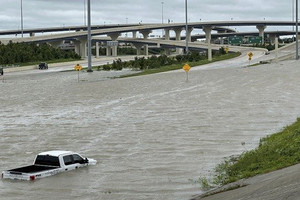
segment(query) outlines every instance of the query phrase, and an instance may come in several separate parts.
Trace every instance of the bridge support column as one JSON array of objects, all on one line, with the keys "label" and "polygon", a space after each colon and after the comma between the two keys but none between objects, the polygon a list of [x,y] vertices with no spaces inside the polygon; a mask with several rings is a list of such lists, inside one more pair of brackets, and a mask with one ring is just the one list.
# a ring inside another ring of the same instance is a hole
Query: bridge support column
[{"label": "bridge support column", "polygon": [[112,49],[112,55],[113,57],[117,57],[117,53],[118,47],[116,46],[111,47]]},{"label": "bridge support column", "polygon": [[[145,31],[140,31],[142,34],[144,39],[148,39],[149,34],[152,33],[152,30],[143,30]],[[149,47],[148,49],[148,44],[145,44],[144,47],[144,55],[148,56],[149,55],[148,51]]]},{"label": "bridge support column", "polygon": [[266,43],[264,41],[264,31],[266,28],[266,26],[264,25],[257,25],[256,28],[257,28],[259,32],[259,36],[262,37],[262,44]]},{"label": "bridge support column", "polygon": [[[173,29],[175,33],[176,37],[176,41],[180,41],[181,39],[181,33],[182,29],[180,28],[176,28],[178,29]],[[176,54],[182,54],[182,52],[183,52],[181,48],[176,48]]]},{"label": "bridge support column", "polygon": [[[224,45],[224,37],[219,37],[220,43],[222,45]],[[225,30],[221,30],[217,31],[218,34],[227,33],[227,31]]]},{"label": "bridge support column", "polygon": [[269,36],[270,42],[272,45],[275,44],[276,36],[277,35],[270,34]]},{"label": "bridge support column", "polygon": [[106,46],[106,56],[111,56],[112,55],[111,52],[111,47],[110,46]]},{"label": "bridge support column", "polygon": [[208,44],[208,60],[211,61],[212,61],[212,54],[211,39],[211,35],[212,27],[210,26],[206,26],[204,27],[203,28],[204,33],[205,31],[206,37],[206,41]]},{"label": "bridge support column", "polygon": [[135,45],[134,43],[134,45],[137,50],[137,56],[141,55],[141,50],[143,45],[141,44],[136,43]]},{"label": "bridge support column", "polygon": [[188,42],[192,42],[191,33],[193,30],[193,28],[188,28],[187,32],[186,33],[186,37],[188,37]]},{"label": "bridge support column", "polygon": [[210,43],[211,41],[211,35],[212,27],[210,26],[204,26],[203,29],[204,33],[205,31],[206,39],[206,43]]},{"label": "bridge support column", "polygon": [[133,34],[133,38],[136,38],[137,33],[138,32],[134,31],[131,33]]},{"label": "bridge support column", "polygon": [[210,41],[208,44],[208,61],[212,61],[212,49]]},{"label": "bridge support column", "polygon": [[95,50],[96,52],[96,58],[99,58],[99,42],[96,42]]},{"label": "bridge support column", "polygon": [[[110,37],[111,37],[112,41],[116,41],[117,39],[120,35],[120,33],[112,33],[107,35]],[[111,47],[112,51],[112,56],[115,57],[117,56],[117,52],[118,46],[113,46]]]},{"label": "bridge support column", "polygon": [[165,40],[170,40],[170,29],[165,29]]},{"label": "bridge support column", "polygon": [[86,46],[87,40],[88,39],[83,38],[85,39],[82,39],[74,41],[75,48],[75,52],[82,58],[86,58],[87,54],[86,52],[87,50]]}]

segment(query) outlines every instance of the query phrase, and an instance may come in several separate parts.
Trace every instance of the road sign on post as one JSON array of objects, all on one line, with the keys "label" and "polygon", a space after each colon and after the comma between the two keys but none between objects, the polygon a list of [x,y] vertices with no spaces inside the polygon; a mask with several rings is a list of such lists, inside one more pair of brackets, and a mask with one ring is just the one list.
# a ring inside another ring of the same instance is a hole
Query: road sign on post
[{"label": "road sign on post", "polygon": [[82,66],[80,64],[76,64],[78,65],[75,65],[74,69],[76,70],[74,71],[78,71],[78,83],[79,81],[79,71],[83,70],[82,69]]},{"label": "road sign on post", "polygon": [[230,36],[228,39],[229,44],[242,44],[243,42],[243,37],[239,36]]},{"label": "road sign on post", "polygon": [[227,45],[225,48],[225,53],[228,54],[229,52],[229,47]]},{"label": "road sign on post", "polygon": [[262,37],[260,36],[252,36],[248,38],[248,43],[251,44],[261,44],[262,42]]},{"label": "road sign on post", "polygon": [[250,63],[254,54],[251,52],[248,53],[249,67],[250,65]]},{"label": "road sign on post", "polygon": [[183,69],[186,73],[186,80],[188,83],[188,73],[191,68],[190,65],[186,64],[183,66]]}]

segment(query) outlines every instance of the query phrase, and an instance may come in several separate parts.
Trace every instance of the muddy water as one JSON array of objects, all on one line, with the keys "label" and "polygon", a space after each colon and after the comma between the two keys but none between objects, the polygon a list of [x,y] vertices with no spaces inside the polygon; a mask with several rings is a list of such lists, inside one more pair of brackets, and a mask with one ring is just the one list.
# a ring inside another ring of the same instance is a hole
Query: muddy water
[{"label": "muddy water", "polygon": [[114,199],[133,200],[145,199],[154,200],[178,200],[187,199],[200,192],[199,185],[192,182],[202,176],[211,173],[215,165],[221,162],[224,157],[239,153],[257,146],[259,138],[278,130],[297,119],[300,112],[300,65],[293,60],[282,64],[245,68],[238,67],[217,69],[215,64],[213,70],[208,67],[203,70],[191,70],[188,83],[185,79],[185,74],[181,71],[123,79],[108,79],[108,72],[81,73],[81,82],[77,84],[77,74],[64,72],[31,74],[27,72],[7,74],[5,83],[0,83],[0,100],[1,104],[0,117],[0,171],[29,164],[39,152],[55,149],[72,150],[98,160],[98,165],[31,182],[0,180],[0,199],[97,199],[110,200]]}]

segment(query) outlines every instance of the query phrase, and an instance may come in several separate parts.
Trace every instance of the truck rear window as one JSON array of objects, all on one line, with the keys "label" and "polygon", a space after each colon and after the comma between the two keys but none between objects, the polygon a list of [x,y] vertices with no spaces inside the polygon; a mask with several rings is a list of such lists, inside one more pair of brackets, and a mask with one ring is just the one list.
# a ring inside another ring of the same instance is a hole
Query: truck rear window
[{"label": "truck rear window", "polygon": [[40,165],[56,166],[58,166],[59,168],[60,165],[58,157],[51,156],[47,155],[38,155],[35,161],[35,164]]}]

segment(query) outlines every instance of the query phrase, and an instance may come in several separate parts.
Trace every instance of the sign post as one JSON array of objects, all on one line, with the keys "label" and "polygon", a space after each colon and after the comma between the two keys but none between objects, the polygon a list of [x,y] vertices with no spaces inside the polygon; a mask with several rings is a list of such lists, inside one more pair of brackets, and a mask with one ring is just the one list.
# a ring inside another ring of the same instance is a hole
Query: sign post
[{"label": "sign post", "polygon": [[183,66],[183,69],[186,73],[186,82],[188,82],[188,73],[191,68],[190,65],[186,64]]},{"label": "sign post", "polygon": [[76,64],[78,65],[75,65],[74,69],[76,70],[74,71],[78,71],[78,83],[79,81],[79,71],[83,70],[82,69],[82,66],[80,64]]},{"label": "sign post", "polygon": [[253,53],[251,52],[248,53],[249,67],[250,65],[250,63],[252,59],[253,55]]},{"label": "sign post", "polygon": [[225,53],[228,54],[229,52],[229,47],[227,45],[225,48]]}]

